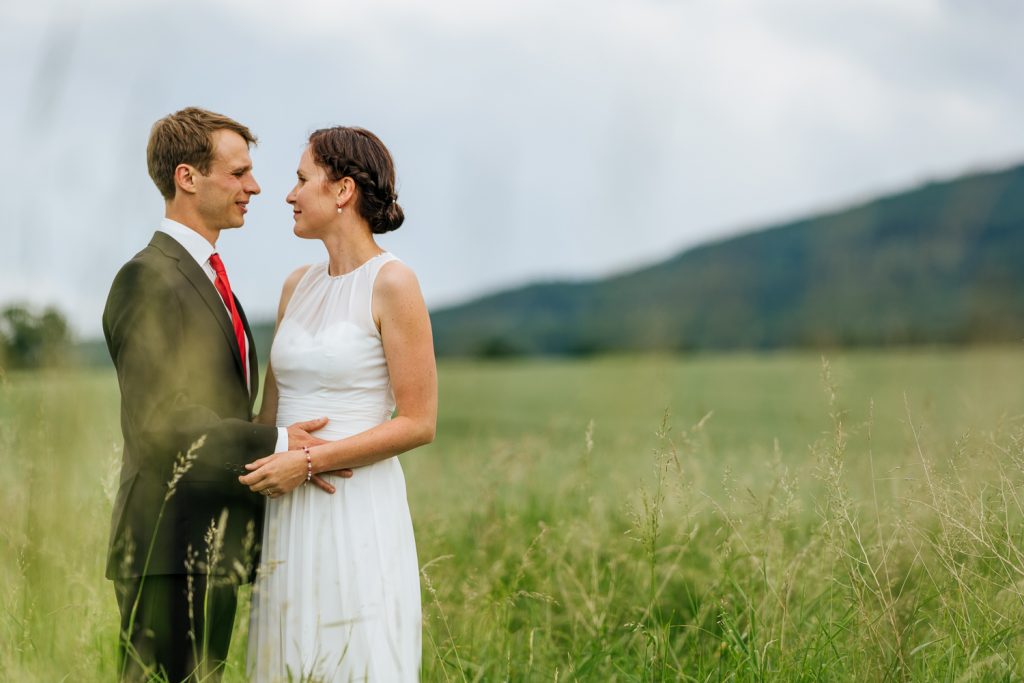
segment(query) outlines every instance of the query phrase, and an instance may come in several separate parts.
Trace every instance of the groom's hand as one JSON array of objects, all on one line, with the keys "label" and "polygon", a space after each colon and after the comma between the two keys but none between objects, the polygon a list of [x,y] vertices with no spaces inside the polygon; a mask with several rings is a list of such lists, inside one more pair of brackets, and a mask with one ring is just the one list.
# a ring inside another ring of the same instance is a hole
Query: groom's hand
[{"label": "groom's hand", "polygon": [[343,478],[351,478],[353,475],[353,470],[349,469],[344,469],[340,470],[335,470],[324,472],[320,475],[313,475],[311,481],[314,485],[328,493],[331,494],[335,493],[336,489],[331,483],[322,477],[323,474],[339,476]]},{"label": "groom's hand", "polygon": [[[328,424],[328,418],[323,417],[316,419],[295,423],[287,428],[289,445],[289,450],[301,450],[303,446],[310,447],[325,443],[325,440],[312,436],[309,432],[317,431]],[[320,475],[315,475],[312,478],[312,484],[332,495],[336,488]],[[353,475],[352,469],[342,469],[322,473],[350,479]]]},{"label": "groom's hand", "polygon": [[323,417],[301,422],[297,422],[287,427],[288,439],[288,450],[300,450],[304,447],[310,447],[326,443],[326,441],[313,436],[309,433],[322,429],[328,422],[328,418]]}]

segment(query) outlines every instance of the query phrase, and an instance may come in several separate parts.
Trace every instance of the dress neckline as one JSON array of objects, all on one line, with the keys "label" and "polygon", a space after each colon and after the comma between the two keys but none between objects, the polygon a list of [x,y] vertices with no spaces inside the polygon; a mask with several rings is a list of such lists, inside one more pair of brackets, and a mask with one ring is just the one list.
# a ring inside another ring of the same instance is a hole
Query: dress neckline
[{"label": "dress neckline", "polygon": [[329,261],[324,264],[324,271],[325,277],[329,280],[341,280],[359,271],[375,260],[380,258],[389,254],[389,252],[385,250],[365,261],[351,270],[337,275],[330,275],[330,263]]}]

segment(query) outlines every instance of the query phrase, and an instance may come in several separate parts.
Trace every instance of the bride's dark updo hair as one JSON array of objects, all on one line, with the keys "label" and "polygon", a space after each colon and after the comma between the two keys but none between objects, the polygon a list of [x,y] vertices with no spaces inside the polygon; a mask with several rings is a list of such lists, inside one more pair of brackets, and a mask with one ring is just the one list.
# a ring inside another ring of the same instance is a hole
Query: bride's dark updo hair
[{"label": "bride's dark updo hair", "polygon": [[363,128],[338,126],[317,130],[310,135],[309,144],[314,161],[325,170],[329,179],[335,182],[345,177],[351,177],[359,189],[355,209],[368,224],[374,234],[382,234],[395,230],[401,226],[404,220],[404,213],[397,200],[394,163],[388,150],[377,136]]}]

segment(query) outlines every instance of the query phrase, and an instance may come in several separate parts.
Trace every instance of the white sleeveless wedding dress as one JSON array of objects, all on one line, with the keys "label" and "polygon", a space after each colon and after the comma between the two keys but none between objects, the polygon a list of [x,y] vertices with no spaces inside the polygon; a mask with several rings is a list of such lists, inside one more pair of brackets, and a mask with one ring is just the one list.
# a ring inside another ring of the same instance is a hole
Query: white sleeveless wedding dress
[{"label": "white sleeveless wedding dress", "polygon": [[[421,651],[421,609],[418,565],[403,473],[396,456],[356,470],[352,479],[330,478],[337,490],[333,496],[312,485],[303,485],[283,497],[267,500],[259,574],[253,592],[247,665],[251,680],[261,683],[284,681],[368,681],[393,682],[418,680]],[[390,419],[395,405],[381,340],[371,314],[372,288],[379,270],[396,257],[385,252],[345,275],[330,277],[326,263],[311,266],[298,283],[277,331],[272,347],[271,361],[279,393],[277,424],[283,426],[320,416],[329,417],[328,425],[315,436],[334,441],[366,430]]]}]

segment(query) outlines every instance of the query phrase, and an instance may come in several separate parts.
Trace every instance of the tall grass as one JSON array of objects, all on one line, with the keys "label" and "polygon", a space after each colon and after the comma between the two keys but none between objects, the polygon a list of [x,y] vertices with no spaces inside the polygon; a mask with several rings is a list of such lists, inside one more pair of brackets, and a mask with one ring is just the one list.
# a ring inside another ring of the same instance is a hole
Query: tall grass
[{"label": "tall grass", "polygon": [[[1024,368],[1024,358],[1013,350],[907,356],[880,354],[841,356],[830,364],[809,356],[597,360],[583,363],[441,366],[442,412],[437,443],[404,459],[416,528],[424,600],[424,681],[1019,680],[1024,672],[1024,393],[1012,381]],[[116,387],[105,373],[83,373],[74,377],[10,376],[0,390],[0,512],[6,519],[0,537],[0,668],[6,681],[114,680],[117,613],[112,590],[101,576],[117,457]],[[244,681],[245,594],[225,681]]]}]

